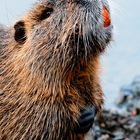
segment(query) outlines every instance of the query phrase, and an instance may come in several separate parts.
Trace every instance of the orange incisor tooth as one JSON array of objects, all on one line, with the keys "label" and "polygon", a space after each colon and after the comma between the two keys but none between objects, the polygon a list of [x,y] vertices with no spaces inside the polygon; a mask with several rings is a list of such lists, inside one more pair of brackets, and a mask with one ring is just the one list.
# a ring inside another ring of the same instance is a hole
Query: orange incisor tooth
[{"label": "orange incisor tooth", "polygon": [[105,6],[104,5],[102,12],[103,19],[104,23],[104,27],[107,27],[111,25],[110,13],[109,12]]}]

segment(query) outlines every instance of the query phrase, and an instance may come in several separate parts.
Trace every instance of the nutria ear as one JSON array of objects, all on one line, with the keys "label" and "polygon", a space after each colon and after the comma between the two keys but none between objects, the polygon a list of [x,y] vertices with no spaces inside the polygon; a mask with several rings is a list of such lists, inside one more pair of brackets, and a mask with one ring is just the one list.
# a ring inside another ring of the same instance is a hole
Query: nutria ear
[{"label": "nutria ear", "polygon": [[24,21],[20,21],[18,22],[14,25],[15,33],[14,37],[17,42],[20,43],[24,43],[25,42],[27,38],[26,35],[26,31]]}]

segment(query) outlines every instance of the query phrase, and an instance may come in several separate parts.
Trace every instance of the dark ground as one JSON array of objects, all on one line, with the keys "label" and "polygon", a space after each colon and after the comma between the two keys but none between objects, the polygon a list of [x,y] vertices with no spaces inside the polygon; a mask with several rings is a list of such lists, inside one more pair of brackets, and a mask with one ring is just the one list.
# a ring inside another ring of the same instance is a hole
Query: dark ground
[{"label": "dark ground", "polygon": [[127,86],[122,87],[120,90],[121,95],[120,95],[119,99],[117,99],[118,102],[114,104],[116,104],[117,110],[104,110],[101,117],[97,119],[96,117],[95,123],[91,132],[91,134],[92,138],[88,138],[88,140],[140,140],[140,77],[138,76],[139,77],[135,78],[131,84]]}]

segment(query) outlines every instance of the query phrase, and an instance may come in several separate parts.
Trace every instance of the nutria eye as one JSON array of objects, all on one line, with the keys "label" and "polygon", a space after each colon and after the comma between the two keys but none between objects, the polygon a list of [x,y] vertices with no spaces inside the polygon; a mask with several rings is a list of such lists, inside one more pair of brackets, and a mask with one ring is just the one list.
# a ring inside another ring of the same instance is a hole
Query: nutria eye
[{"label": "nutria eye", "polygon": [[40,17],[40,20],[43,20],[47,18],[52,14],[53,10],[52,8],[49,8],[45,9],[42,13]]},{"label": "nutria eye", "polygon": [[24,21],[20,21],[16,23],[14,27],[15,31],[15,35],[14,36],[15,40],[19,43],[24,43],[26,40],[26,33],[25,28]]}]

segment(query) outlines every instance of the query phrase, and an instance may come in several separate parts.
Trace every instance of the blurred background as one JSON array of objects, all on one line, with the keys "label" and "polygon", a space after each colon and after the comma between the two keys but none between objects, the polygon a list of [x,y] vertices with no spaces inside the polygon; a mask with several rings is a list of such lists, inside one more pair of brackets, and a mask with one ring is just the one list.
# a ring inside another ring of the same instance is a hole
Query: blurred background
[{"label": "blurred background", "polygon": [[[105,105],[108,109],[109,108],[113,106],[113,102],[117,99],[121,85],[129,85],[134,77],[138,75],[140,75],[140,8],[140,1],[136,0],[137,1],[127,0],[111,0],[109,1],[111,9],[112,21],[114,25],[114,35],[113,40],[111,44],[105,54],[102,56],[101,61],[102,65],[101,72],[101,80],[104,92],[105,92]],[[30,0],[26,1],[22,0],[0,0],[0,23],[4,24],[8,26],[12,25],[16,21],[20,19],[32,5],[35,1],[36,0]]]}]

